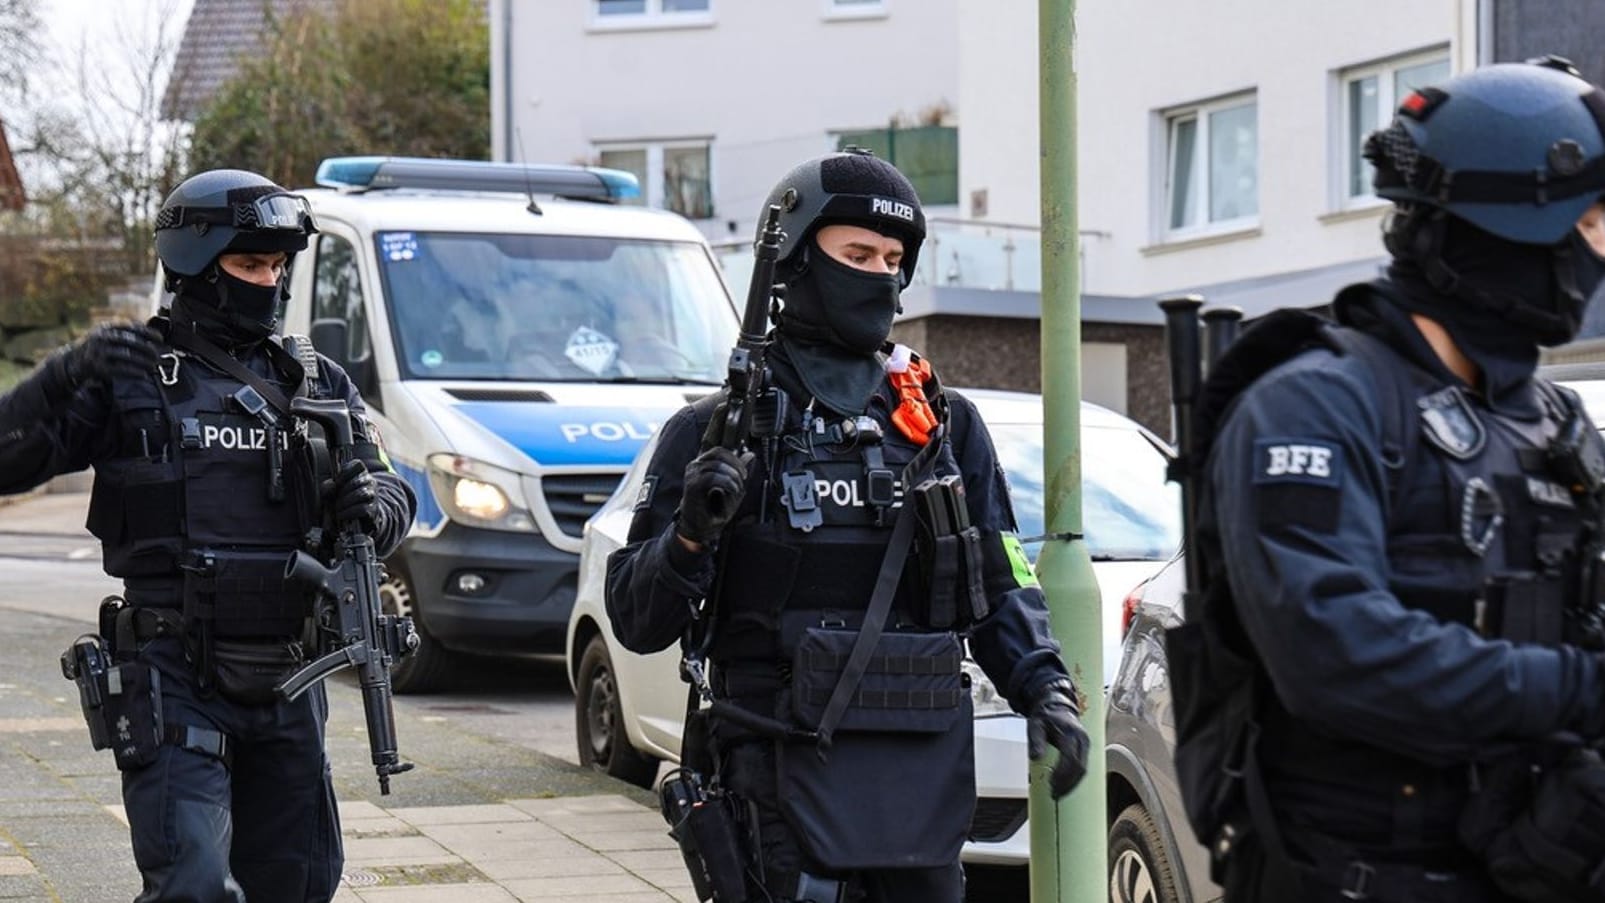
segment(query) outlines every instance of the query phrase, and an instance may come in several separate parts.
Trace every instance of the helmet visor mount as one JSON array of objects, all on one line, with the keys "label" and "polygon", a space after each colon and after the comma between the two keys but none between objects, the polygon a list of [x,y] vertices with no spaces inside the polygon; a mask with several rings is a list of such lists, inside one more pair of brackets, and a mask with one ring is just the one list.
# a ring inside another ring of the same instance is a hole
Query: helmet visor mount
[{"label": "helmet visor mount", "polygon": [[200,225],[202,233],[212,225],[227,226],[243,232],[293,232],[303,235],[309,235],[317,231],[309,202],[303,196],[282,192],[275,192],[223,207],[172,206],[164,208],[157,218],[156,230],[181,228],[188,225]]}]

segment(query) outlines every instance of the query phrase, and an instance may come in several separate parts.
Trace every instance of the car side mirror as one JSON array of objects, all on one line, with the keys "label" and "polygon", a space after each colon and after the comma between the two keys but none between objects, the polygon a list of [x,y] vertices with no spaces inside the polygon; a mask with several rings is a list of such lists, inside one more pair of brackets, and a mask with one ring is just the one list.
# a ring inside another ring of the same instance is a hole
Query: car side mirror
[{"label": "car side mirror", "polygon": [[325,318],[312,321],[309,333],[309,339],[314,349],[340,366],[347,374],[363,399],[376,410],[382,410],[376,370],[372,353],[354,361],[348,357],[349,341],[349,326],[346,321],[334,318]]}]

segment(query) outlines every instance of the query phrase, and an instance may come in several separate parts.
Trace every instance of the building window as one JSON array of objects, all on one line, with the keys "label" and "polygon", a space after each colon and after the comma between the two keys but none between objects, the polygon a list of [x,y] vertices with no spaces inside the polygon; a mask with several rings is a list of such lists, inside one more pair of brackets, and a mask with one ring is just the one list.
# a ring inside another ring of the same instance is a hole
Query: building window
[{"label": "building window", "polygon": [[923,205],[956,205],[958,201],[958,128],[951,126],[919,126],[910,128],[884,128],[841,132],[837,134],[837,149],[856,145],[873,151],[875,155],[893,164],[911,181]]},{"label": "building window", "polygon": [[601,29],[623,29],[695,26],[712,24],[712,0],[593,0],[592,26]]},{"label": "building window", "polygon": [[825,19],[852,19],[879,18],[887,15],[889,0],[823,0]]},{"label": "building window", "polygon": [[1373,200],[1372,183],[1374,169],[1363,157],[1364,142],[1372,132],[1387,126],[1399,104],[1416,89],[1441,82],[1450,75],[1450,62],[1446,51],[1440,49],[1343,71],[1339,75],[1341,95],[1340,125],[1335,133],[1342,136],[1341,152],[1338,156],[1341,183],[1340,207]]},{"label": "building window", "polygon": [[707,141],[624,146],[610,146],[599,149],[600,166],[629,172],[635,175],[641,187],[641,196],[627,203],[665,208],[692,219],[708,219],[714,215],[711,182],[711,148]]},{"label": "building window", "polygon": [[1257,102],[1254,95],[1240,96],[1168,113],[1164,117],[1166,144],[1164,230],[1168,235],[1198,231],[1217,231],[1251,224],[1258,217]]}]

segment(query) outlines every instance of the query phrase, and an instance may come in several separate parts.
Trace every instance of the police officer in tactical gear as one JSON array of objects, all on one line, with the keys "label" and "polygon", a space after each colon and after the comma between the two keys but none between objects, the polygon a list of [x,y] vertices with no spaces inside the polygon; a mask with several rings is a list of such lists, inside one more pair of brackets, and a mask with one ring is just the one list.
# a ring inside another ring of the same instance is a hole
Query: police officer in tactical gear
[{"label": "police officer in tactical gear", "polygon": [[1192,826],[1211,851],[1228,901],[1480,901],[1605,900],[1605,885],[1591,872],[1605,852],[1599,759],[1579,746],[1605,735],[1605,661],[1600,658],[1599,582],[1605,464],[1600,437],[1573,393],[1534,376],[1540,349],[1572,340],[1605,274],[1605,95],[1558,58],[1480,68],[1406,97],[1392,123],[1367,143],[1377,194],[1396,203],[1384,236],[1392,259],[1381,279],[1344,289],[1335,300],[1337,327],[1293,311],[1273,313],[1249,329],[1211,370],[1196,428],[1206,437],[1199,533],[1189,552],[1204,557],[1206,596],[1168,641],[1177,706],[1177,765]]},{"label": "police officer in tactical gear", "polygon": [[914,188],[896,168],[866,152],[852,149],[803,162],[784,176],[765,204],[778,206],[783,237],[776,272],[784,298],[765,349],[774,392],[754,418],[754,441],[742,452],[706,445],[709,424],[725,416],[730,388],[683,409],[662,428],[626,545],[610,559],[606,603],[615,633],[627,649],[651,653],[683,639],[710,661],[712,781],[740,827],[745,890],[751,899],[959,902],[964,884],[958,858],[975,800],[970,696],[960,668],[962,640],[1017,711],[1030,716],[1033,756],[1058,750],[1050,788],[1057,799],[1084,774],[1088,743],[1077,698],[1049,629],[1045,601],[1020,545],[1005,480],[987,431],[970,400],[940,386],[927,360],[887,341],[902,290],[912,278],[926,227]]},{"label": "police officer in tactical gear", "polygon": [[[291,703],[280,701],[272,687],[297,665],[312,600],[310,592],[284,582],[287,556],[297,548],[322,555],[331,523],[360,522],[382,555],[400,542],[416,506],[410,488],[391,472],[356,391],[342,369],[297,340],[274,335],[291,261],[316,230],[305,200],[250,172],[219,170],[194,175],[172,191],[157,221],[157,249],[173,299],[170,313],[145,325],[103,325],[51,358],[0,401],[0,494],[28,489],[57,474],[96,468],[87,526],[103,542],[105,570],[125,583],[124,599],[103,605],[98,648],[107,648],[112,675],[90,723],[109,725],[143,889],[138,901],[325,901],[335,894],[344,858],[323,735],[328,703],[320,686]],[[284,415],[287,398],[342,399],[350,408],[356,442],[350,465],[335,473],[318,433]]]}]

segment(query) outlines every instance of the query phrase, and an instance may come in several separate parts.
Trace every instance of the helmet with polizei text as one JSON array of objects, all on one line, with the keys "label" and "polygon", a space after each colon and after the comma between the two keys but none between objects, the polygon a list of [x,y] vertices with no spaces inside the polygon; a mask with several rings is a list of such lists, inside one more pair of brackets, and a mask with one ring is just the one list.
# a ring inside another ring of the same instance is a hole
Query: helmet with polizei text
[{"label": "helmet with polizei text", "polygon": [[853,148],[808,160],[791,169],[770,192],[758,219],[773,204],[781,208],[780,226],[785,235],[779,253],[780,273],[800,267],[805,250],[820,227],[832,224],[858,225],[901,240],[904,246],[901,267],[903,285],[911,282],[926,229],[921,203],[911,182],[893,165],[860,148]]}]

